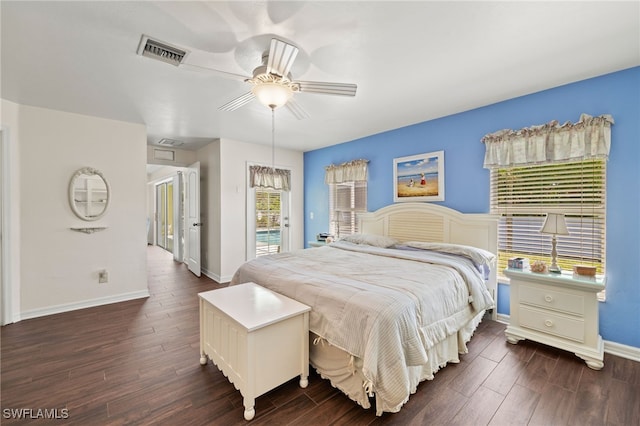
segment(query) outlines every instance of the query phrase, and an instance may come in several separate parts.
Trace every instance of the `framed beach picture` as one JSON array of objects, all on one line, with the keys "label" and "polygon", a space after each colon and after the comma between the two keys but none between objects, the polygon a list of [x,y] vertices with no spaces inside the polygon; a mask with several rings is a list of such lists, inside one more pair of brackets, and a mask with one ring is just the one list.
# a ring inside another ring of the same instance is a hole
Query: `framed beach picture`
[{"label": "framed beach picture", "polygon": [[444,201],[444,150],[434,152],[399,158],[394,158],[394,202],[442,201]]}]

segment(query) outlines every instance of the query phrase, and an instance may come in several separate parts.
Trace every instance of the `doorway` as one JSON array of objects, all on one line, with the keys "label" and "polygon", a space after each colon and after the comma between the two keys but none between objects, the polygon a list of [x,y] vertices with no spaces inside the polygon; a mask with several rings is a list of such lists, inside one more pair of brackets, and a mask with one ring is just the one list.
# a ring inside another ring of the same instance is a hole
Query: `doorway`
[{"label": "doorway", "polygon": [[156,245],[172,253],[175,261],[187,264],[189,270],[197,276],[201,275],[201,266],[200,227],[202,223],[200,219],[200,164],[197,162],[185,167],[153,165],[147,164],[147,206],[148,210],[147,231],[147,242],[151,245]]},{"label": "doorway", "polygon": [[147,242],[151,245],[156,245],[172,253],[175,261],[183,262],[185,254],[184,246],[185,242],[184,228],[185,216],[185,185],[183,175],[184,168],[169,166],[147,166],[147,170],[154,170],[148,176],[147,206],[148,210],[147,231]]},{"label": "doorway", "polygon": [[156,184],[156,244],[173,254],[174,248],[174,205],[173,201],[174,195],[174,189],[173,180]]}]

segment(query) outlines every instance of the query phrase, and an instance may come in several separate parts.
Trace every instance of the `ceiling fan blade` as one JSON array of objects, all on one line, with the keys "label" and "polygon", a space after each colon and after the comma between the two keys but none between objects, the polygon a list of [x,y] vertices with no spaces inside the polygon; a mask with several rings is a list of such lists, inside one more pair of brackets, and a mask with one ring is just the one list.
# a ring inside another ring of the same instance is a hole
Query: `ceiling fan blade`
[{"label": "ceiling fan blade", "polygon": [[188,69],[195,71],[205,71],[214,75],[220,76],[221,77],[245,82],[244,81],[251,77],[244,76],[239,74],[231,73],[191,63],[182,63],[177,67],[181,68]]},{"label": "ceiling fan blade", "polygon": [[244,94],[221,106],[217,109],[224,111],[233,111],[245,105],[253,100],[255,96],[252,92],[248,92]]},{"label": "ceiling fan blade", "polygon": [[297,47],[280,40],[272,38],[268,58],[266,72],[285,77],[289,74],[290,69],[299,51]]},{"label": "ceiling fan blade", "polygon": [[357,84],[343,83],[320,82],[310,81],[296,81],[295,83],[299,84],[300,90],[302,92],[326,94],[345,96],[355,96],[357,88]]},{"label": "ceiling fan blade", "polygon": [[308,113],[297,103],[293,97],[289,99],[285,105],[290,112],[299,120],[301,120],[306,119],[310,117]]}]

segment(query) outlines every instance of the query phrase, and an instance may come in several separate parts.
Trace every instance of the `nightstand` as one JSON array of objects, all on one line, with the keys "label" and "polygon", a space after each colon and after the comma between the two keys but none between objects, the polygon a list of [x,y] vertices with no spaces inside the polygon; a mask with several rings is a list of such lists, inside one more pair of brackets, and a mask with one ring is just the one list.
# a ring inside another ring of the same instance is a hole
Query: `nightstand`
[{"label": "nightstand", "polygon": [[326,243],[325,241],[308,241],[308,245],[313,248],[314,247],[321,247],[327,244]]},{"label": "nightstand", "polygon": [[599,315],[597,293],[605,288],[605,280],[564,273],[560,274],[540,273],[511,269],[507,269],[503,272],[510,280],[510,322],[505,331],[506,339],[514,345],[525,338],[572,352],[585,361],[588,367],[599,371],[603,366],[603,342],[599,332]]}]

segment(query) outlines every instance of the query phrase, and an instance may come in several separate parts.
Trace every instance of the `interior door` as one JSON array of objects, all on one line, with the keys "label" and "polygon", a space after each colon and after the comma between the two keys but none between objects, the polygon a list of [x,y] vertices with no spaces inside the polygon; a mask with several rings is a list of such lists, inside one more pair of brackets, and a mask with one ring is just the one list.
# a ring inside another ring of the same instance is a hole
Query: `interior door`
[{"label": "interior door", "polygon": [[189,269],[197,276],[201,276],[201,230],[202,224],[200,214],[200,163],[196,162],[188,167],[186,173],[186,188],[185,211],[185,217],[187,218],[185,240],[186,254],[185,258]]}]

